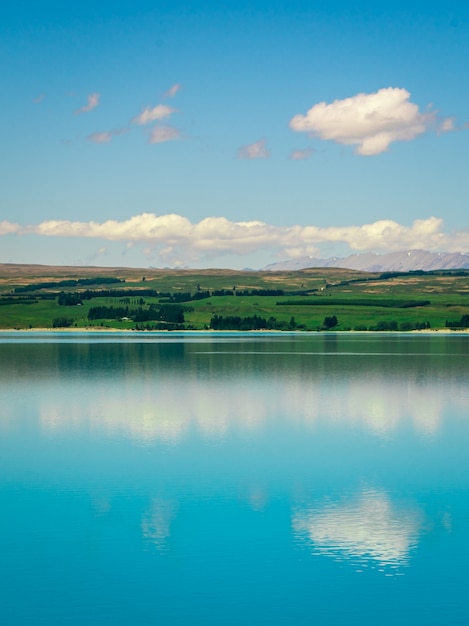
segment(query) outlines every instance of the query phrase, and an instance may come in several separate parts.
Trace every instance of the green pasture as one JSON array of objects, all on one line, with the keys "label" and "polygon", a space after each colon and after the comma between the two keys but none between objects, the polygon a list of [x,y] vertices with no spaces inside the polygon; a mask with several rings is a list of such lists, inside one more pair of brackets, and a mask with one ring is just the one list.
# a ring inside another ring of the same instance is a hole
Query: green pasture
[{"label": "green pasture", "polygon": [[[394,273],[390,276],[348,270],[320,268],[290,272],[237,272],[230,270],[148,270],[125,268],[48,268],[36,266],[28,272],[29,266],[14,266],[0,265],[0,328],[49,328],[64,320],[72,327],[107,327],[119,329],[141,329],[148,327],[120,319],[88,319],[89,308],[98,306],[117,307],[127,304],[132,310],[159,310],[161,297],[139,296],[139,290],[150,289],[171,297],[189,292],[193,299],[181,303],[184,308],[184,327],[188,329],[207,329],[213,316],[248,318],[255,316],[266,319],[275,318],[279,326],[311,331],[321,330],[326,316],[336,316],[338,323],[334,331],[372,329],[380,323],[396,323],[400,330],[402,325],[429,324],[432,329],[444,328],[447,320],[457,321],[469,313],[469,272]],[[86,288],[61,286],[60,281],[94,277],[95,284],[85,287],[93,292],[92,300],[82,300],[82,305],[62,306],[58,304],[59,292],[82,294]],[[283,290],[284,295],[223,295],[194,300],[202,292],[218,290],[250,291],[257,290]],[[106,277],[119,278],[125,282],[106,284]],[[112,295],[116,289],[132,295],[122,297]],[[108,294],[101,298],[100,292]]]},{"label": "green pasture", "polygon": [[193,311],[185,315],[187,322],[199,327],[214,315],[237,315],[241,317],[256,315],[266,318],[273,316],[278,320],[288,322],[294,317],[296,324],[305,327],[305,330],[318,330],[322,325],[324,318],[331,315],[336,315],[339,323],[335,330],[352,330],[360,326],[370,327],[376,325],[380,321],[391,321],[395,320],[400,324],[404,322],[414,323],[421,322],[429,322],[432,328],[440,328],[445,326],[446,319],[458,319],[469,308],[469,301],[465,308],[455,307],[450,314],[446,308],[436,305],[430,305],[408,309],[388,308],[369,306],[354,306],[352,302],[348,305],[333,306],[325,305],[297,306],[293,305],[283,306],[275,305],[282,298],[242,298],[243,302],[236,302],[237,298],[214,298],[191,304]]}]

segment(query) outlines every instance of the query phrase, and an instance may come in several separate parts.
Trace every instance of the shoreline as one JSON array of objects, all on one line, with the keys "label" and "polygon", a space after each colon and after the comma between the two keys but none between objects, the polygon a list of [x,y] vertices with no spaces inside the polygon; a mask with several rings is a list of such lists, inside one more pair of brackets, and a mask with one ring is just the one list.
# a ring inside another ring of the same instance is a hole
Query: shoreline
[{"label": "shoreline", "polygon": [[274,334],[278,335],[289,334],[305,335],[320,334],[352,334],[356,335],[361,334],[397,334],[401,335],[418,334],[469,334],[469,329],[459,329],[455,330],[450,328],[429,329],[402,331],[375,331],[365,330],[361,331],[349,330],[326,331],[264,330],[252,330],[248,331],[228,330],[142,330],[115,328],[93,327],[57,328],[45,328],[8,328],[0,329],[0,334],[5,333],[13,334],[18,333],[70,333],[74,334],[87,333],[95,334],[100,333],[164,334],[252,334],[256,333],[261,335],[266,334]]}]

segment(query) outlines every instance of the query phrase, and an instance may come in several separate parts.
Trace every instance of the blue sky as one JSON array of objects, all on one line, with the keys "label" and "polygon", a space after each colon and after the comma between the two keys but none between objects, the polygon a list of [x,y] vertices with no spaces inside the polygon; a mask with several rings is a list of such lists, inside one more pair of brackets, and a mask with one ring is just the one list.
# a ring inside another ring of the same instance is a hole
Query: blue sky
[{"label": "blue sky", "polygon": [[2,89],[0,199],[0,262],[150,266],[231,267],[261,267],[273,261],[308,254],[321,257],[373,250],[377,252],[414,248],[468,252],[469,238],[467,157],[469,144],[469,4],[461,2],[330,2],[212,2],[82,1],[76,4],[37,0],[0,8],[0,49]]}]

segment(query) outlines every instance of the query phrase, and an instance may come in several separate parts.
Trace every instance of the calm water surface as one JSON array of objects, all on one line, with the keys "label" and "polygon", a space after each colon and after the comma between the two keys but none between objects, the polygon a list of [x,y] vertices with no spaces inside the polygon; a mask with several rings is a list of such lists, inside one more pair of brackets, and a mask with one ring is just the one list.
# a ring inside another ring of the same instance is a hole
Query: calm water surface
[{"label": "calm water surface", "polygon": [[5,625],[227,625],[468,624],[469,500],[469,336],[447,335],[234,334],[230,335],[19,333],[0,333],[0,624]]}]

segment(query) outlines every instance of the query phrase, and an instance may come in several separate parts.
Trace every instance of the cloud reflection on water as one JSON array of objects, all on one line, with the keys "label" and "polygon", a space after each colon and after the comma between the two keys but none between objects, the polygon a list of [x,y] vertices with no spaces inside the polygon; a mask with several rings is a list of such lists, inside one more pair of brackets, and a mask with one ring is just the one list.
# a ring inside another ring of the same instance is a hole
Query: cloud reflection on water
[{"label": "cloud reflection on water", "polygon": [[44,431],[52,434],[73,424],[76,428],[84,427],[88,422],[94,430],[122,434],[142,443],[159,442],[172,445],[177,444],[194,429],[208,439],[224,439],[233,428],[249,433],[259,429],[266,418],[270,405],[259,391],[251,390],[234,380],[231,384],[217,384],[207,381],[186,380],[182,386],[178,380],[166,379],[155,386],[137,382],[130,386],[113,387],[111,392],[104,388],[87,386],[86,400],[83,396],[77,403],[69,403],[70,396],[45,396],[39,399],[40,422]]},{"label": "cloud reflection on water", "polygon": [[376,566],[380,569],[395,569],[408,563],[412,549],[417,545],[418,537],[422,527],[423,515],[417,507],[405,507],[394,504],[385,492],[370,489],[363,491],[354,498],[344,499],[337,502],[329,502],[321,506],[298,509],[293,513],[292,526],[296,539],[303,545],[307,545],[314,554],[330,556],[337,560],[348,560],[363,565]]},{"label": "cloud reflection on water", "polygon": [[110,388],[88,385],[84,395],[72,403],[70,398],[75,392],[56,394],[42,394],[38,399],[41,425],[45,432],[53,433],[72,426],[78,429],[88,424],[96,431],[122,434],[142,443],[158,442],[175,445],[195,430],[208,439],[225,439],[233,430],[253,435],[264,431],[271,419],[285,421],[292,425],[310,430],[325,424],[365,430],[378,438],[387,438],[393,435],[405,421],[411,421],[416,432],[426,436],[437,436],[449,403],[459,412],[464,412],[466,398],[455,385],[450,393],[439,385],[409,385],[409,389],[380,380],[324,385],[319,381],[304,386],[292,380],[252,381],[222,381],[180,380],[167,378],[155,385],[139,382]]},{"label": "cloud reflection on water", "polygon": [[143,537],[153,545],[157,549],[160,551],[167,549],[167,545],[171,534],[171,524],[177,513],[177,503],[159,498],[154,498],[148,510],[144,513],[141,525]]},{"label": "cloud reflection on water", "polygon": [[409,421],[419,434],[434,436],[440,431],[442,420],[449,415],[465,418],[467,414],[469,365],[465,356],[466,341],[452,341],[448,338],[376,337],[330,336],[282,337],[266,340],[219,342],[214,338],[168,343],[97,344],[92,342],[2,345],[0,352],[0,376],[5,408],[0,409],[0,422],[14,423],[18,397],[29,397],[33,413],[40,411],[40,423],[45,432],[52,433],[69,428],[123,435],[146,444],[157,442],[176,444],[195,432],[208,439],[225,439],[234,432],[253,434],[264,433],[274,421],[308,431],[326,426],[360,429],[380,438],[388,438]]}]

